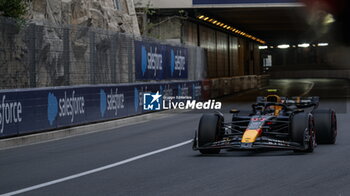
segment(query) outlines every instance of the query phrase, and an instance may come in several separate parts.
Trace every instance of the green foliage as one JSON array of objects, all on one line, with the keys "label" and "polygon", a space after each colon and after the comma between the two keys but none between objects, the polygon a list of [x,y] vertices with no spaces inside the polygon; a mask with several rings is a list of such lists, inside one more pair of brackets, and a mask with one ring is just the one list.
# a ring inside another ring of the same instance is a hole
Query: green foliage
[{"label": "green foliage", "polygon": [[18,19],[22,19],[25,14],[26,14],[27,10],[27,5],[25,1],[26,0],[0,0],[0,15],[3,16],[10,17]]}]

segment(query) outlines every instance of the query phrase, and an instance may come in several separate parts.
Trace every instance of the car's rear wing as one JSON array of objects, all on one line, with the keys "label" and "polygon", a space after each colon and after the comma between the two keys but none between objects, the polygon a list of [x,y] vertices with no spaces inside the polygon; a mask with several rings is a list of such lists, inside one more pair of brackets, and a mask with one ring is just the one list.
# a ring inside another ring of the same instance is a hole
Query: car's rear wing
[{"label": "car's rear wing", "polygon": [[294,97],[288,98],[285,100],[285,104],[290,105],[305,106],[310,105],[308,106],[314,105],[318,105],[319,103],[319,98],[318,96],[315,96],[311,97]]},{"label": "car's rear wing", "polygon": [[[289,106],[294,105],[298,107],[299,108],[305,108],[315,106],[313,107],[318,107],[319,103],[319,98],[318,96],[308,97],[300,97],[297,96],[293,97],[280,97],[280,99],[281,103],[286,105]],[[261,103],[270,103],[267,101],[267,97],[258,96],[256,101],[258,104]]]}]

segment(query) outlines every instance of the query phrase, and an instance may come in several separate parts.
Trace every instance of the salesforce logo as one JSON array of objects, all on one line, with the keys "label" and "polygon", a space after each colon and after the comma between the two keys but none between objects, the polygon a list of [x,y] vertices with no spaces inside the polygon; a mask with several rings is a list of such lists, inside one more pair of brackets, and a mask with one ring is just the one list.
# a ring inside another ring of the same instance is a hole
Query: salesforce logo
[{"label": "salesforce logo", "polygon": [[163,58],[162,54],[158,54],[157,52],[158,48],[156,47],[154,47],[154,52],[152,47],[150,47],[150,51],[148,52],[145,47],[146,46],[142,46],[141,51],[141,66],[142,74],[145,75],[146,71],[149,70],[153,71],[153,74],[154,78],[157,74],[158,69],[159,71],[163,70]]},{"label": "salesforce logo", "polygon": [[2,97],[2,101],[0,105],[0,127],[1,125],[0,133],[4,133],[3,132],[5,128],[5,125],[12,124],[16,124],[21,122],[22,120],[21,113],[22,115],[22,106],[21,102],[15,102],[17,101],[12,102],[6,101],[6,95],[3,95]]},{"label": "salesforce logo", "polygon": [[143,103],[143,96],[144,92],[148,91],[148,87],[146,86],[144,87],[142,87],[139,89],[135,87],[134,90],[134,106],[135,112],[139,112],[138,111],[140,107],[142,110]]},{"label": "salesforce logo", "polygon": [[189,93],[189,88],[184,85],[182,88],[180,84],[178,86],[178,96],[188,96],[189,95],[188,91]]},{"label": "salesforce logo", "polygon": [[164,91],[162,88],[161,93],[164,95],[162,96],[169,97],[174,96],[173,91],[174,90],[170,87],[169,83],[168,85],[165,85]]},{"label": "salesforce logo", "polygon": [[114,93],[112,88],[109,94],[105,94],[107,93],[105,91],[101,89],[100,92],[100,108],[101,116],[104,117],[106,111],[114,111],[114,115],[116,116],[118,115],[118,111],[119,109],[123,109],[125,107],[124,104],[124,94],[122,93],[118,94],[118,88],[116,88]]},{"label": "salesforce logo", "polygon": [[178,76],[180,76],[182,75],[182,71],[185,71],[186,67],[185,69],[186,60],[185,56],[182,55],[182,50],[177,50],[175,55],[175,53],[173,49],[171,51],[171,63],[170,61],[171,67],[171,76],[175,75],[174,74],[174,71],[178,71]]},{"label": "salesforce logo", "polygon": [[198,85],[193,84],[192,87],[192,97],[196,99],[196,98],[200,98],[201,96],[201,89],[202,91],[201,85],[198,84]]},{"label": "salesforce logo", "polygon": [[47,111],[49,124],[52,125],[53,125],[53,123],[56,118],[58,111],[58,104],[56,96],[52,93],[48,93],[48,106]]},{"label": "salesforce logo", "polygon": [[139,92],[137,88],[134,88],[134,108],[135,112],[137,112],[139,107]]},{"label": "salesforce logo", "polygon": [[141,55],[141,60],[142,58],[141,62],[142,70],[142,75],[144,75],[147,69],[147,51],[145,47],[143,46],[142,45],[141,52],[142,50]]},{"label": "salesforce logo", "polygon": [[75,95],[75,91],[73,90],[71,94],[67,96],[67,92],[65,90],[64,95],[65,96],[61,98],[57,98],[54,94],[55,93],[49,93],[48,96],[48,120],[50,125],[53,125],[53,123],[57,117],[69,117],[71,122],[75,122],[74,121],[75,116],[80,115],[84,115],[85,111],[85,100],[83,96],[80,96],[76,97]]},{"label": "salesforce logo", "polygon": [[107,108],[107,106],[106,102],[107,104],[107,101],[106,94],[104,90],[100,89],[100,109],[101,115],[103,118]]}]

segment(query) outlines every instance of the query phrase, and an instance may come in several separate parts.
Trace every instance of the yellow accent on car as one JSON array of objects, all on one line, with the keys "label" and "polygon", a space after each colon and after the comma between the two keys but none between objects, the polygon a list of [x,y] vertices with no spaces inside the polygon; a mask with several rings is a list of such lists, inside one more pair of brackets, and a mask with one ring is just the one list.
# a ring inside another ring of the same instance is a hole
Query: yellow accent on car
[{"label": "yellow accent on car", "polygon": [[267,89],[267,92],[277,92],[277,89]]},{"label": "yellow accent on car", "polygon": [[282,106],[273,106],[275,107],[274,113],[275,117],[276,115],[277,117],[282,109]]},{"label": "yellow accent on car", "polygon": [[256,130],[246,130],[243,135],[241,142],[244,143],[251,143],[255,142],[257,137],[260,135],[260,131]]}]

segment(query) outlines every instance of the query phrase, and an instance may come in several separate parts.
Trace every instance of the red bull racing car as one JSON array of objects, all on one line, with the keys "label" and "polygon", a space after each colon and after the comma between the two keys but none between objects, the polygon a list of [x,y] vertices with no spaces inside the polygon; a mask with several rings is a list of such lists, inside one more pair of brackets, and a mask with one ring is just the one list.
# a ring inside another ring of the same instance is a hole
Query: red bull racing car
[{"label": "red bull racing car", "polygon": [[337,130],[336,112],[332,109],[317,109],[319,104],[319,97],[296,97],[288,98],[275,95],[269,95],[266,97],[258,97],[256,103],[252,105],[252,109],[250,113],[240,115],[240,111],[234,109],[229,112],[232,113],[232,121],[226,123],[222,114],[218,112],[214,114],[203,114],[200,120],[198,129],[195,134],[193,145],[193,150],[198,150],[203,154],[215,154],[219,153],[221,149],[252,150],[261,148],[294,150],[296,152],[312,152],[317,144],[334,144],[336,140]]}]

